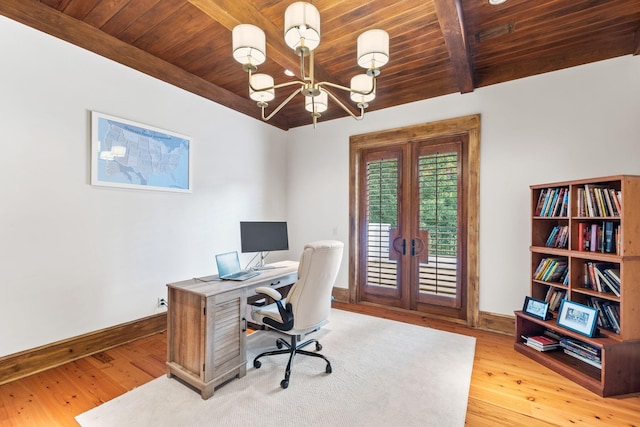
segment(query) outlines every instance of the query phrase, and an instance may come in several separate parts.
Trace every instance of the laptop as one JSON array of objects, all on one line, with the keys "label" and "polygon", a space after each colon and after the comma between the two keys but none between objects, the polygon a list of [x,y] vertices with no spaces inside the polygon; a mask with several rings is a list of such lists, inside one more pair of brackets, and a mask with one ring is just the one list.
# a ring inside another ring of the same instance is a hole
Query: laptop
[{"label": "laptop", "polygon": [[215,255],[220,280],[226,280],[243,281],[258,276],[258,272],[246,270],[241,270],[237,251],[231,252]]}]

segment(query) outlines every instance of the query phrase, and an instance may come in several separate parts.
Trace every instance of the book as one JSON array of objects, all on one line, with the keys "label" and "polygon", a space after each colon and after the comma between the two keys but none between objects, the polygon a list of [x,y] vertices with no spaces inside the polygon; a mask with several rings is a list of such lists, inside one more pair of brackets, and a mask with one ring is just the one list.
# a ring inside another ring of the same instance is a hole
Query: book
[{"label": "book", "polygon": [[609,269],[605,269],[605,273],[609,275],[619,286],[621,282],[620,279],[620,269],[618,268],[607,268]]},{"label": "book", "polygon": [[603,303],[602,301],[594,298],[589,297],[587,300],[587,305],[597,309],[597,314],[598,318],[597,321],[597,325],[602,328],[609,329],[613,328],[608,317],[605,313]]},{"label": "book", "polygon": [[616,287],[615,282],[610,279],[604,272],[597,268],[596,274],[602,287],[602,292],[609,292],[613,293],[617,296],[620,296],[620,290]]},{"label": "book", "polygon": [[545,202],[546,198],[547,189],[542,189],[540,192],[536,206],[534,214],[534,216],[540,216]]},{"label": "book", "polygon": [[617,196],[613,199],[616,206],[616,208],[618,211],[618,215],[621,216],[622,214],[622,196],[621,191],[615,191],[615,196]]},{"label": "book", "polygon": [[569,355],[599,369],[603,368],[602,367],[602,362],[600,361],[590,359],[584,356],[565,348],[564,353]]},{"label": "book", "polygon": [[614,231],[613,222],[609,221],[604,221],[603,224],[604,233],[603,238],[604,242],[603,247],[603,252],[608,253],[614,253],[614,235],[613,237]]},{"label": "book", "polygon": [[617,217],[620,216],[620,207],[617,200],[616,191],[613,189],[609,189],[609,193],[610,199],[612,203],[613,215]]},{"label": "book", "polygon": [[553,207],[557,199],[558,195],[559,189],[555,188],[551,189],[551,193],[549,195],[549,199],[543,211],[542,216],[546,216],[547,217],[552,216]]},{"label": "book", "polygon": [[545,246],[548,247],[554,247],[554,243],[560,230],[560,226],[555,226],[550,233],[546,241]]},{"label": "book", "polygon": [[591,224],[590,229],[590,236],[589,240],[590,240],[589,249],[592,253],[598,250],[598,241],[599,243],[598,234],[598,228],[597,224]]},{"label": "book", "polygon": [[578,223],[578,250],[583,251],[589,251],[591,242],[591,224],[587,223]]},{"label": "book", "polygon": [[606,185],[585,184],[583,190],[578,188],[578,216],[593,217],[616,217],[621,215],[621,196],[619,190],[613,189]]},{"label": "book", "polygon": [[594,263],[592,262],[588,262],[586,263],[587,273],[585,283],[585,288],[589,288],[596,291],[600,291],[598,288],[599,284],[596,279],[596,275],[594,269]]},{"label": "book", "polygon": [[556,349],[560,346],[560,342],[556,339],[545,335],[537,335],[535,336],[522,336],[526,345],[535,349],[539,351],[548,351]]},{"label": "book", "polygon": [[549,247],[561,248],[565,249],[568,248],[568,244],[569,226],[556,226],[551,230],[544,246]]},{"label": "book", "polygon": [[615,269],[605,269],[603,272],[606,279],[607,279],[606,283],[609,288],[616,296],[621,297],[621,285],[619,279],[611,271]]},{"label": "book", "polygon": [[620,326],[619,309],[619,305],[613,305],[615,304],[610,302],[603,304],[605,313],[605,315],[608,319],[612,329],[619,335],[621,330]]},{"label": "book", "polygon": [[561,281],[566,273],[567,269],[567,261],[565,258],[555,257],[548,257],[542,259],[535,271],[533,277],[536,280],[555,282]]},{"label": "book", "polygon": [[574,352],[596,360],[600,360],[601,352],[599,348],[592,345],[576,339],[568,337],[564,337],[560,339],[560,345],[564,348],[566,348]]},{"label": "book", "polygon": [[577,216],[582,217],[586,216],[585,212],[584,193],[584,189],[582,188],[578,188],[577,191]]},{"label": "book", "polygon": [[606,210],[608,215],[606,216],[615,216],[613,203],[611,198],[610,189],[606,188],[602,190],[602,197],[605,203]]},{"label": "book", "polygon": [[559,340],[550,337],[545,335],[537,335],[533,336],[528,336],[526,340],[531,341],[541,346],[559,346]]}]

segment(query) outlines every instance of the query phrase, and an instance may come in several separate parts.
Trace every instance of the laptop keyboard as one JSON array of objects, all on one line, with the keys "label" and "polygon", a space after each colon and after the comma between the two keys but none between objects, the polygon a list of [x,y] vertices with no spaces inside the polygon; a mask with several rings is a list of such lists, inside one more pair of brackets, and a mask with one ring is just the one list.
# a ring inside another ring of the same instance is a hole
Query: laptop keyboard
[{"label": "laptop keyboard", "polygon": [[255,272],[239,272],[228,276],[224,279],[231,280],[246,280],[250,278],[255,277],[259,275],[259,273]]}]

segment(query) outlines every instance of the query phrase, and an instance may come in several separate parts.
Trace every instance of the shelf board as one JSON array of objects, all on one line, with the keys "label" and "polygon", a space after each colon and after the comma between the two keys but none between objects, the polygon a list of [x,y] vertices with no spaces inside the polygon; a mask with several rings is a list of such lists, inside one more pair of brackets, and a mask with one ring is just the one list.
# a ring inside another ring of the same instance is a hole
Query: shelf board
[{"label": "shelf board", "polygon": [[571,290],[572,292],[587,295],[601,299],[603,299],[614,302],[620,302],[620,297],[619,297],[612,293],[605,293],[597,291],[587,288],[572,288]]},{"label": "shelf board", "polygon": [[535,219],[542,220],[567,220],[570,218],[567,216],[534,216],[532,217],[535,221]]},{"label": "shelf board", "polygon": [[513,345],[515,350],[527,356],[541,364],[579,384],[597,394],[603,396],[602,370],[596,367],[590,365],[564,353],[561,349],[544,352],[538,351],[521,342],[517,342]]},{"label": "shelf board", "polygon": [[559,248],[555,248],[543,246],[531,246],[530,249],[532,253],[537,253],[549,255],[554,255],[568,257],[572,252],[567,249]]},{"label": "shelf board", "polygon": [[570,218],[575,221],[591,220],[598,221],[620,221],[620,216],[607,216],[609,217],[603,216],[592,217],[578,216],[574,216]]},{"label": "shelf board", "polygon": [[516,311],[515,313],[516,317],[521,317],[525,319],[529,322],[537,324],[547,329],[558,332],[559,334],[573,338],[584,342],[599,348],[601,349],[607,347],[620,343],[621,339],[618,335],[610,331],[602,330],[601,335],[593,337],[589,337],[567,329],[557,324],[556,318],[548,320],[543,320],[535,318],[526,314],[522,311]]}]

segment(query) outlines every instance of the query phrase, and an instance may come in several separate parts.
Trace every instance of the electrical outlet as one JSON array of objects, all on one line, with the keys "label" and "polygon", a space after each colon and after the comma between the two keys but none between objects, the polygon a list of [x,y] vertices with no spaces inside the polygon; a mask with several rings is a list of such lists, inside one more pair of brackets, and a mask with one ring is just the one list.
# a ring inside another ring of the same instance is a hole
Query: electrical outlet
[{"label": "electrical outlet", "polygon": [[168,307],[168,306],[167,302],[165,298],[158,297],[157,302],[157,307],[160,308],[164,307]]}]

